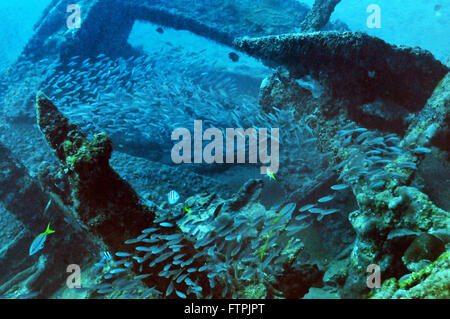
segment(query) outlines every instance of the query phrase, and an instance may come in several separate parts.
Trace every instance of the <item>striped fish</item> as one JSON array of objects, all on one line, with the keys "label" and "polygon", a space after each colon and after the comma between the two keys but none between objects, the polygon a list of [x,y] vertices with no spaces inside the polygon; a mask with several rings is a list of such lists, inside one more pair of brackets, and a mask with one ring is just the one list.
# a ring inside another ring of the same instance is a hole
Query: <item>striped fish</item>
[{"label": "striped fish", "polygon": [[171,190],[167,195],[168,197],[168,201],[170,205],[172,205],[176,203],[177,203],[180,198],[180,196],[175,190]]}]

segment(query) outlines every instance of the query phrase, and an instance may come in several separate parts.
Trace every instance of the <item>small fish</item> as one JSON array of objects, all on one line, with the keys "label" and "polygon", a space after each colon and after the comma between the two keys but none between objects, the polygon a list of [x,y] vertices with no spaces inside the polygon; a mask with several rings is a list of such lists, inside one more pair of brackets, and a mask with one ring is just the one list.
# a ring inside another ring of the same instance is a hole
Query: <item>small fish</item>
[{"label": "small fish", "polygon": [[135,239],[129,239],[131,240],[127,240],[123,243],[128,244],[134,244],[139,242],[141,240]]},{"label": "small fish", "polygon": [[[264,257],[265,252],[268,247],[268,245],[272,235],[272,232],[275,226],[274,225],[278,223],[281,219],[287,215],[288,215],[292,214],[296,207],[296,203],[289,203],[284,206],[281,209],[277,214],[277,217],[271,222],[267,228],[269,228],[268,235],[264,244],[262,248],[256,251],[255,254],[259,254],[260,256],[260,260],[262,261]],[[263,232],[268,232],[266,228]],[[290,220],[289,216],[288,217]]]},{"label": "small fish", "polygon": [[153,248],[152,247],[138,246],[135,248],[137,251],[152,252],[153,250]]},{"label": "small fish", "polygon": [[325,210],[322,214],[322,215],[326,215],[333,214],[339,211],[338,209],[329,209]]},{"label": "small fish", "polygon": [[192,286],[196,284],[189,278],[187,278],[186,277],[185,282],[188,286]]},{"label": "small fish", "polygon": [[316,141],[317,139],[313,137],[314,138],[310,138],[303,141],[303,144],[306,144],[311,143]]},{"label": "small fish", "polygon": [[351,143],[352,135],[349,135],[344,141],[342,144],[343,147],[346,147]]},{"label": "small fish", "polygon": [[142,230],[143,235],[144,234],[148,234],[154,232],[158,230],[158,228],[149,228]]},{"label": "small fish", "polygon": [[236,234],[232,234],[225,237],[226,242],[227,241],[230,241],[235,239],[237,236]]},{"label": "small fish", "polygon": [[395,166],[402,168],[406,168],[416,170],[417,168],[416,164],[413,162],[402,162],[400,163],[399,163]]},{"label": "small fish", "polygon": [[309,204],[307,205],[306,205],[300,208],[299,211],[299,212],[303,212],[308,210],[316,206],[316,204]]},{"label": "small fish", "polygon": [[176,283],[181,283],[188,275],[189,274],[184,274],[182,275],[176,279]]},{"label": "small fish", "polygon": [[277,214],[278,217],[272,222],[271,221],[271,225],[273,225],[275,224],[285,216],[292,213],[295,209],[296,208],[296,204],[294,203],[288,203],[280,209],[280,210]]},{"label": "small fish", "polygon": [[173,204],[177,203],[180,198],[180,195],[174,190],[170,191],[167,195],[168,197],[168,201],[170,205],[175,205]]},{"label": "small fish", "polygon": [[183,293],[176,290],[175,291],[175,292],[180,298],[185,299],[188,297]]},{"label": "small fish", "polygon": [[349,187],[349,185],[345,184],[339,184],[331,186],[331,189],[334,190],[341,190],[345,189]]},{"label": "small fish", "polygon": [[320,202],[321,203],[330,201],[334,199],[334,196],[332,195],[328,195],[330,196],[323,197],[319,199],[318,198],[318,202]]},{"label": "small fish", "polygon": [[29,250],[29,254],[30,256],[34,254],[43,248],[48,234],[54,233],[55,231],[50,229],[50,223],[49,223],[45,232],[37,236],[32,243]]},{"label": "small fish", "polygon": [[380,181],[376,181],[370,184],[369,187],[371,189],[376,189],[380,188],[384,186],[385,182],[384,180],[378,180]]},{"label": "small fish", "polygon": [[431,151],[431,149],[424,147],[419,147],[412,150],[412,151],[417,154],[419,154],[430,153]]},{"label": "small fish", "polygon": [[167,222],[164,222],[160,223],[160,226],[163,227],[171,227],[175,226],[171,223]]},{"label": "small fish", "polygon": [[266,170],[266,176],[268,176],[270,178],[274,180],[276,180],[276,179],[273,172],[268,168]]},{"label": "small fish", "polygon": [[191,212],[192,210],[192,209],[185,206],[184,207],[184,212],[186,212],[189,217]]},{"label": "small fish", "polygon": [[391,177],[397,179],[401,179],[406,178],[406,175],[396,172],[389,172],[391,173]]},{"label": "small fish", "polygon": [[150,274],[142,274],[144,275],[139,275],[134,277],[134,280],[141,280],[146,278],[150,276]]},{"label": "small fish", "polygon": [[174,286],[173,281],[171,281],[167,288],[166,293],[165,295],[168,296],[173,292],[174,288]]},{"label": "small fish", "polygon": [[301,221],[309,217],[309,215],[299,215],[295,217],[296,222],[297,221]]},{"label": "small fish", "polygon": [[44,210],[43,214],[45,215],[45,214],[48,210],[52,202],[52,199],[50,199]]},{"label": "small fish", "polygon": [[115,274],[124,272],[128,271],[128,269],[122,268],[115,268],[117,269],[112,269],[110,272],[110,274]]},{"label": "small fish", "polygon": [[[355,140],[356,143],[360,143],[361,142],[365,139],[369,137],[369,136],[373,134],[373,132],[369,131],[367,131],[363,133],[358,136]],[[372,78],[375,74],[373,73],[373,76],[371,76]],[[370,73],[369,71],[369,75],[370,77]]]},{"label": "small fish", "polygon": [[108,261],[112,260],[112,258],[111,254],[107,251],[103,251],[101,254],[102,258],[102,260],[104,260],[108,262]]},{"label": "small fish", "polygon": [[325,212],[325,210],[320,208],[313,208],[309,210],[310,213],[315,214],[321,214]]},{"label": "small fish", "polygon": [[287,227],[286,230],[290,236],[297,233],[310,226],[309,224],[304,224],[300,225],[292,225]]},{"label": "small fish", "polygon": [[230,51],[229,55],[228,55],[230,59],[234,62],[240,61],[239,60],[239,55],[235,54],[237,53],[231,52]]},{"label": "small fish", "polygon": [[343,168],[346,163],[347,165],[347,162],[345,161],[343,161],[339,163],[332,167],[333,170],[338,170],[342,168],[342,166]]}]

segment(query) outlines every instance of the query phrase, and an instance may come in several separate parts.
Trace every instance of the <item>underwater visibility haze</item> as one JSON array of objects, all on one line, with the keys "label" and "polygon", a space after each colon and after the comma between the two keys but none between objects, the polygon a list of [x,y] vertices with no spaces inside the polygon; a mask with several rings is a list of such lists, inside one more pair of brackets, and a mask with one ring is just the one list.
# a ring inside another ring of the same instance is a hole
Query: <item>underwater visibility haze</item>
[{"label": "underwater visibility haze", "polygon": [[0,298],[5,299],[346,299],[450,299],[450,4],[444,1],[266,0],[20,0],[0,2],[0,176]]}]

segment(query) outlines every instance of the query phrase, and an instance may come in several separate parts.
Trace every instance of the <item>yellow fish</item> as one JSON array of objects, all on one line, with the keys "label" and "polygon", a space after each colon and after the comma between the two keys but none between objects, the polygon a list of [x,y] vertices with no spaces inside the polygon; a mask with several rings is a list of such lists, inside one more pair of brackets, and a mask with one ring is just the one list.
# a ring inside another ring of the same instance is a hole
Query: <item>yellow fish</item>
[{"label": "yellow fish", "polygon": [[29,254],[30,256],[34,254],[43,248],[46,240],[47,235],[55,232],[55,231],[50,229],[50,223],[49,223],[45,232],[37,236],[32,243],[29,250]]}]

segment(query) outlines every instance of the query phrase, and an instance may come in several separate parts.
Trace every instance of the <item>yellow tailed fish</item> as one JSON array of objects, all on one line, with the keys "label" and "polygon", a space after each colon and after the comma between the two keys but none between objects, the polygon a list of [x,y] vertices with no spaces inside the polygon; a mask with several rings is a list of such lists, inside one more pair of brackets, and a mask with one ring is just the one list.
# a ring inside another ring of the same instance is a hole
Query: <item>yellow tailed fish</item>
[{"label": "yellow tailed fish", "polygon": [[184,205],[184,210],[187,214],[189,217],[191,212],[192,210],[192,209],[185,206]]}]

